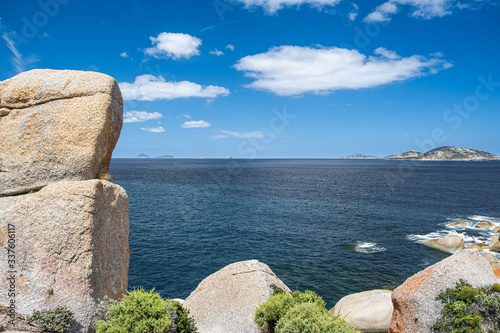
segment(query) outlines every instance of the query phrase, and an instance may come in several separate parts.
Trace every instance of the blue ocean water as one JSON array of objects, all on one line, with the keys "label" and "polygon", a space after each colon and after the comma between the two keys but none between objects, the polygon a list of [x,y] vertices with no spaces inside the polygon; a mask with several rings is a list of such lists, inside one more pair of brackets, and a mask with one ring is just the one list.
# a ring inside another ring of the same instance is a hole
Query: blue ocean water
[{"label": "blue ocean water", "polygon": [[469,243],[488,240],[492,233],[468,227],[456,229],[445,227],[452,221],[468,221],[470,225],[486,219],[500,225],[500,162],[438,162],[363,160],[289,160],[183,159],[113,159],[110,170],[115,182],[126,189],[130,200],[130,251],[129,287],[154,288],[165,298],[186,298],[204,278],[233,262],[252,259],[257,259],[267,264],[290,289],[311,289],[321,295],[330,307],[346,294],[400,284],[411,275],[449,255],[421,244],[417,240],[459,233]]}]

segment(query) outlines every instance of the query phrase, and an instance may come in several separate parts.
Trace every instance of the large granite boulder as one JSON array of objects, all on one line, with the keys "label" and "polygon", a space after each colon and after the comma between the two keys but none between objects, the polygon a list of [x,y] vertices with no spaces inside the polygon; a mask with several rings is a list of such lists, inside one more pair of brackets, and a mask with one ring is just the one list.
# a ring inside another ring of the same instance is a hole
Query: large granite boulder
[{"label": "large granite boulder", "polygon": [[257,307],[272,295],[271,283],[290,293],[289,288],[274,274],[268,266],[256,260],[250,260],[231,264],[204,279],[185,301],[183,306],[189,310],[196,323],[200,333],[226,333],[230,332],[247,333],[259,333],[260,331],[254,323],[254,314]]},{"label": "large granite boulder", "polygon": [[424,244],[446,252],[450,252],[453,253],[464,249],[465,244],[463,239],[459,236],[455,235],[451,235],[441,238],[420,241]]},{"label": "large granite boulder", "polygon": [[111,77],[102,73],[61,70],[44,70],[38,69],[22,73],[10,79],[0,82],[0,195],[17,194],[39,189],[52,182],[64,180],[86,180],[98,178],[107,173],[112,153],[118,139],[122,125],[123,101],[117,82]]},{"label": "large granite boulder", "polygon": [[[24,195],[0,198],[0,245],[3,249],[0,253],[0,303],[7,306],[15,299],[15,311],[24,316],[31,314],[33,310],[52,308],[58,305],[65,305],[74,312],[75,320],[72,332],[87,332],[99,300],[106,295],[116,300],[126,293],[128,278],[129,252],[128,238],[129,234],[128,198],[124,188],[106,181],[90,180],[73,182],[67,181],[50,184],[38,192]],[[16,287],[15,297],[10,297],[7,291],[12,284]],[[7,248],[11,249],[14,253],[8,253]],[[7,259],[15,259],[14,264]],[[15,258],[8,256],[14,254]]]},{"label": "large granite boulder", "polygon": [[371,290],[345,296],[336,303],[333,314],[340,317],[355,328],[363,332],[383,332],[388,331],[391,319],[393,308],[391,297],[392,292],[387,290]]},{"label": "large granite boulder", "polygon": [[461,251],[431,266],[407,279],[404,283],[393,291],[392,298],[394,309],[391,321],[389,332],[398,332],[405,333],[409,332],[424,333],[430,332],[433,325],[441,315],[444,304],[435,298],[448,288],[454,288],[460,279],[464,279],[474,287],[489,287],[498,281],[489,263],[476,249]]}]

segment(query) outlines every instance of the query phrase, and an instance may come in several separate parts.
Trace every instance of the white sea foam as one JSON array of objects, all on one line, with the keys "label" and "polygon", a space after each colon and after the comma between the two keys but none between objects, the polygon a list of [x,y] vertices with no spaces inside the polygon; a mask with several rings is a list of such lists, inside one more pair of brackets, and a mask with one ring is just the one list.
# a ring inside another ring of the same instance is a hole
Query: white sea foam
[{"label": "white sea foam", "polygon": [[356,252],[363,253],[374,253],[386,251],[386,249],[385,248],[380,246],[375,243],[371,242],[356,242],[354,245],[354,249]]},{"label": "white sea foam", "polygon": [[[485,221],[489,221],[495,224],[495,226],[500,226],[500,218],[494,217],[475,215],[473,215],[463,219],[447,218],[447,223],[442,223],[437,226],[440,229],[424,234],[407,235],[407,239],[416,242],[420,242],[424,240],[428,240],[437,238],[441,238],[452,235],[456,235],[463,238],[466,246],[476,243],[484,243],[489,244],[491,237],[498,234],[492,232],[493,228],[489,229],[485,229],[475,228],[474,225],[479,222]],[[460,221],[464,221],[468,223],[468,226],[461,226],[449,227],[448,224],[453,222],[457,222]],[[483,250],[482,253],[491,253],[500,258],[500,253],[492,252],[487,250]]]}]

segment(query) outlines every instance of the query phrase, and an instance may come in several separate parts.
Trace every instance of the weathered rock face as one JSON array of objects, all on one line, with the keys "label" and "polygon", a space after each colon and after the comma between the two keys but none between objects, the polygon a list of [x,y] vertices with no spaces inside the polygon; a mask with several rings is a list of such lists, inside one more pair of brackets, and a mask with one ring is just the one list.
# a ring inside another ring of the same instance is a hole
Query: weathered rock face
[{"label": "weathered rock face", "polygon": [[474,287],[488,287],[494,284],[497,280],[488,261],[481,256],[477,250],[463,250],[431,266],[407,279],[404,283],[393,291],[392,298],[394,309],[389,332],[399,332],[404,333],[408,332],[423,333],[431,332],[432,325],[438,320],[444,304],[435,300],[438,295],[447,288],[454,288],[460,279],[464,279]]},{"label": "weathered rock face", "polygon": [[337,302],[334,308],[334,315],[339,316],[349,324],[363,332],[383,332],[389,329],[393,308],[391,297],[392,292],[387,290],[373,290],[349,295],[344,297]]},{"label": "weathered rock face", "polygon": [[229,332],[248,333],[256,333],[260,332],[253,321],[255,311],[259,304],[265,301],[272,295],[271,284],[275,284],[290,293],[289,288],[274,274],[268,266],[256,260],[249,260],[229,265],[203,280],[185,301],[183,306],[190,310],[190,313],[195,320],[200,333],[225,333]]},{"label": "weathered rock face", "polygon": [[494,223],[487,221],[482,221],[484,222],[480,222],[473,226],[476,228],[487,229],[493,228],[495,226]]},{"label": "weathered rock face", "polygon": [[124,189],[117,185],[105,181],[90,180],[73,182],[66,181],[51,184],[36,193],[10,197],[0,198],[0,247],[7,248],[14,244],[15,260],[14,267],[8,267],[7,251],[0,251],[0,303],[7,306],[12,298],[6,294],[12,281],[10,271],[15,271],[15,297],[16,311],[23,315],[31,314],[34,309],[52,308],[58,305],[65,305],[75,313],[74,332],[87,332],[98,301],[105,295],[115,299],[119,298],[126,292],[128,276],[129,252],[128,238],[129,232],[128,199]]},{"label": "weathered rock face", "polygon": [[0,195],[24,193],[41,188],[49,183],[64,180],[87,180],[96,178],[108,171],[112,152],[118,139],[122,126],[123,100],[117,83],[112,77],[99,73],[92,72],[57,70],[32,70],[20,74],[10,79],[0,82]]},{"label": "weathered rock face", "polygon": [[452,235],[441,238],[421,241],[424,244],[436,248],[443,251],[453,253],[464,249],[465,244],[463,240],[460,236],[455,235]]}]

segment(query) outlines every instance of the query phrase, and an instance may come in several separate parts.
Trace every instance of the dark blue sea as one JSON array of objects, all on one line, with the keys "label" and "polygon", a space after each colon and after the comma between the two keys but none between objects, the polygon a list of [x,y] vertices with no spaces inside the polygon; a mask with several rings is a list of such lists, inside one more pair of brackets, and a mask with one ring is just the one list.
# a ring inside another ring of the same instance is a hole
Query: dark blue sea
[{"label": "dark blue sea", "polygon": [[[186,298],[204,278],[229,264],[242,260],[257,259],[267,264],[290,289],[315,290],[330,306],[347,294],[399,284],[415,273],[449,255],[421,244],[419,240],[454,234],[462,235],[468,243],[488,240],[492,232],[473,229],[472,225],[480,221],[491,221],[500,226],[500,162],[438,162],[363,160],[296,160],[282,159],[270,160],[204,159],[113,159],[110,170],[115,182],[126,189],[130,200],[130,251],[129,287],[155,288],[164,298]],[[449,229],[446,224],[456,221],[469,221],[470,227]]]}]

